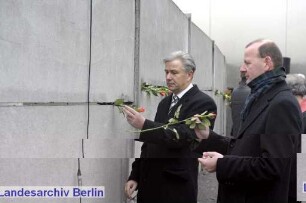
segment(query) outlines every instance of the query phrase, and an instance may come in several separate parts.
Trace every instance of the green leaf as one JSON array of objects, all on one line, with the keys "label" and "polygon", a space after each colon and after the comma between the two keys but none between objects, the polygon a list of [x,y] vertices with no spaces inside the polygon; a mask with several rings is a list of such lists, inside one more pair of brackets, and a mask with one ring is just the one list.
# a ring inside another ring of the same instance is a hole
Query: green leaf
[{"label": "green leaf", "polygon": [[168,122],[172,124],[178,123],[178,120],[174,118],[171,118],[171,120],[170,118]]},{"label": "green leaf", "polygon": [[198,125],[197,123],[197,128],[201,130],[205,130],[206,129],[206,125],[203,123],[199,123]]},{"label": "green leaf", "polygon": [[149,94],[147,95],[153,94],[155,96],[159,96],[160,91],[161,92],[165,92],[167,95],[169,92],[169,91],[168,87],[165,86],[153,85],[143,82],[141,87],[141,91],[145,91]]},{"label": "green leaf", "polygon": [[186,120],[185,123],[186,125],[190,125],[192,123],[190,119]]},{"label": "green leaf", "polygon": [[197,120],[197,118],[196,117],[192,117],[191,120],[193,122]]},{"label": "green leaf", "polygon": [[182,103],[177,109],[174,115],[174,118],[179,119],[180,111],[180,110],[182,106]]},{"label": "green leaf", "polygon": [[209,119],[205,119],[201,122],[206,126],[208,127],[212,124],[211,123]]},{"label": "green leaf", "polygon": [[117,99],[116,101],[115,99],[114,105],[117,106],[122,106],[124,103],[124,99]]},{"label": "green leaf", "polygon": [[190,129],[194,129],[196,127],[196,123],[192,123],[189,127]]}]

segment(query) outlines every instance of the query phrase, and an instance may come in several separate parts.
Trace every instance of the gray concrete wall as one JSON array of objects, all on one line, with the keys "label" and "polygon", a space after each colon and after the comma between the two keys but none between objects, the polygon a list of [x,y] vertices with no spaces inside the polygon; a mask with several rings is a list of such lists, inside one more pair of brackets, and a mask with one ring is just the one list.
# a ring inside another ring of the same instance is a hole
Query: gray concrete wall
[{"label": "gray concrete wall", "polygon": [[0,34],[1,38],[0,43],[1,74],[0,79],[0,102],[59,102],[86,101],[88,71],[89,51],[89,1],[81,0],[68,0],[63,2],[55,1],[34,1],[16,0],[12,1],[0,0]]},{"label": "gray concrete wall", "polygon": [[301,141],[302,141],[301,145],[302,151],[297,156],[297,200],[301,201],[306,202],[306,192],[304,189],[304,183],[306,183],[306,172],[305,168],[306,162],[306,134],[302,134]]},{"label": "gray concrete wall", "polygon": [[301,142],[302,153],[297,153],[297,200],[301,201],[306,202],[306,192],[304,189],[304,183],[306,183],[306,172],[305,168],[306,162],[306,134],[302,134],[302,139],[301,137],[302,143]]},{"label": "gray concrete wall", "polygon": [[90,101],[96,101],[109,102],[119,98],[124,97],[126,100],[133,101],[134,75],[134,49],[135,27],[135,0],[93,0],[92,27],[92,53],[90,93]]},{"label": "gray concrete wall", "polygon": [[[131,128],[117,108],[108,104],[118,98],[123,98],[127,101],[135,102],[146,108],[145,117],[153,120],[157,106],[163,97],[149,96],[139,90],[141,81],[163,86],[165,83],[163,58],[171,52],[178,50],[189,51],[194,57],[198,67],[194,81],[203,90],[214,98],[218,104],[220,118],[216,123],[216,131],[223,133],[222,111],[224,104],[222,99],[213,97],[214,87],[225,89],[221,79],[225,80],[224,57],[220,51],[213,51],[213,42],[198,27],[191,23],[188,17],[170,0],[91,0],[78,0],[56,1],[16,0],[10,1],[0,0],[0,120],[1,126],[0,133],[2,140],[0,144],[0,179],[1,185],[55,186],[59,185],[64,186],[77,185],[78,158],[80,158],[83,185],[105,185],[106,195],[105,200],[93,199],[82,199],[82,202],[124,202],[123,186],[128,176],[131,161],[128,159],[139,156],[141,143],[133,141],[138,135],[130,132]],[[48,199],[46,200],[31,200],[31,202],[80,202],[76,199]],[[216,181],[213,176],[199,187],[211,188],[209,182]],[[211,196],[199,191],[202,195],[199,199],[204,202]],[[26,202],[29,200],[11,199],[7,202]],[[136,26],[138,21],[140,29],[138,33]],[[103,103],[109,105],[97,105]],[[140,9],[139,14],[136,8]]]},{"label": "gray concrete wall", "polygon": [[[223,79],[226,78],[226,70],[225,59],[220,50],[215,44],[214,47],[214,59],[213,66],[214,70],[213,75],[214,78],[213,89],[215,93],[215,90],[224,91],[226,87],[225,82]],[[225,103],[222,96],[214,96],[216,104],[217,104],[217,111],[218,109],[215,127],[216,132],[220,134],[225,135],[224,120],[226,112],[225,109]]]},{"label": "gray concrete wall", "polygon": [[212,77],[213,73],[213,43],[211,39],[193,23],[191,21],[190,28],[190,52],[196,62],[197,68],[194,78],[195,83],[198,85],[201,90],[205,90],[212,91],[213,89],[213,80],[214,78]]},{"label": "gray concrete wall", "polygon": [[169,53],[179,50],[186,51],[188,50],[188,17],[180,11],[172,1],[158,0],[153,1],[149,0],[141,0],[140,3],[140,51],[139,55],[140,77],[141,80],[153,84],[161,85],[165,83],[164,65],[162,59],[169,55]]},{"label": "gray concrete wall", "polygon": [[[0,172],[1,174],[0,178],[1,186],[72,186],[77,185],[77,168],[78,164],[77,159],[36,159],[24,158],[20,159],[16,159],[8,158],[10,159],[1,158]],[[2,198],[1,202],[46,202],[50,203],[61,202],[75,203],[79,202],[79,199],[23,199],[17,198],[8,199]]]}]

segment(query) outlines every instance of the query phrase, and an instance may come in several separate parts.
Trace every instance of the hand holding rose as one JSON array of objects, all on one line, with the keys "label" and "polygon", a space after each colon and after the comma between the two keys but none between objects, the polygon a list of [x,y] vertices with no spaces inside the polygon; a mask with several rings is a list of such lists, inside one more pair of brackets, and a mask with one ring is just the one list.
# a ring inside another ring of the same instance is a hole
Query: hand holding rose
[{"label": "hand holding rose", "polygon": [[128,123],[133,126],[133,127],[138,129],[142,129],[145,121],[145,118],[138,112],[134,109],[126,105],[124,105],[123,110],[123,111],[126,116]]}]

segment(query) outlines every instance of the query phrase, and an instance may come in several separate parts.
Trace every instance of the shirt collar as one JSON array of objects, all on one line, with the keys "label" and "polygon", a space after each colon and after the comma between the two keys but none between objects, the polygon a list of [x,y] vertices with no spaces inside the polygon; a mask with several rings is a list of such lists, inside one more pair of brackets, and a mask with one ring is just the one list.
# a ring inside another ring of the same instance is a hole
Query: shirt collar
[{"label": "shirt collar", "polygon": [[191,84],[190,82],[189,86],[182,91],[178,94],[176,96],[180,97],[178,98],[181,99],[184,95],[184,94],[190,90],[193,86],[192,82]]}]

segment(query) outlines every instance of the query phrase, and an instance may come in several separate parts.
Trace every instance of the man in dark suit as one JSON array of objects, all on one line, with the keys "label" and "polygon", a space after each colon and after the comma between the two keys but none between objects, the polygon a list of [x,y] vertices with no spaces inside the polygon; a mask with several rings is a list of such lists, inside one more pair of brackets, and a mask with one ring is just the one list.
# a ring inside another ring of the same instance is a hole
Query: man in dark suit
[{"label": "man in dark suit", "polygon": [[[192,146],[197,138],[195,132],[183,123],[171,127],[171,129],[161,129],[139,133],[141,134],[139,140],[143,142],[140,159],[134,161],[129,179],[125,187],[125,192],[129,198],[136,188],[138,190],[137,201],[140,203],[197,203],[197,189],[198,163],[196,158],[202,156],[193,152]],[[173,117],[178,107],[181,106],[178,120],[183,120],[196,114],[200,114],[206,111],[216,113],[216,106],[212,98],[200,91],[197,86],[192,84],[193,75],[196,69],[194,61],[190,55],[181,51],[178,51],[171,54],[168,58],[164,59],[167,87],[174,93],[160,101],[157,111],[156,116],[154,121],[146,119],[140,114],[127,106],[124,109],[128,122],[135,128],[144,130],[154,128],[162,125],[168,123],[169,119]]]},{"label": "man in dark suit", "polygon": [[243,202],[252,202],[256,203],[261,202],[289,202],[296,201],[296,197],[289,191],[293,191],[291,187],[290,181],[295,179],[296,171],[292,171],[295,154],[298,152],[299,139],[302,128],[301,112],[297,101],[288,87],[285,81],[285,71],[282,65],[282,55],[275,43],[269,40],[256,40],[246,46],[244,57],[244,64],[239,70],[246,75],[247,83],[251,90],[241,114],[242,124],[236,138],[232,139],[218,135],[209,129],[203,130],[196,129],[196,133],[199,138],[205,139],[206,149],[214,152],[205,152],[199,160],[204,168],[210,172],[215,172],[219,183],[218,202],[234,202],[238,203]]}]

